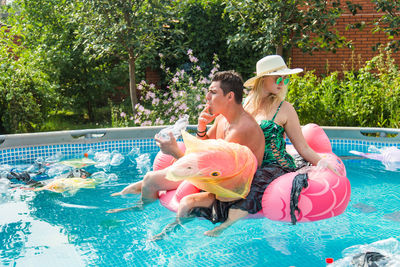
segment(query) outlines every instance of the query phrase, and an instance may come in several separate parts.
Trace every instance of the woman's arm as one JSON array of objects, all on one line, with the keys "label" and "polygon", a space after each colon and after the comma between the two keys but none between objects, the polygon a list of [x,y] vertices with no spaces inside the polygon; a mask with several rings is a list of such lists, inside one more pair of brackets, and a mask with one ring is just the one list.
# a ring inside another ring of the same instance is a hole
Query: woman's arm
[{"label": "woman's arm", "polygon": [[288,137],[297,151],[304,159],[312,164],[312,165],[316,166],[321,159],[321,158],[315,151],[310,148],[305,139],[302,133],[300,124],[297,113],[291,104],[287,102],[283,102],[285,103],[284,108],[284,112],[286,116],[286,122],[284,126],[285,131]]}]

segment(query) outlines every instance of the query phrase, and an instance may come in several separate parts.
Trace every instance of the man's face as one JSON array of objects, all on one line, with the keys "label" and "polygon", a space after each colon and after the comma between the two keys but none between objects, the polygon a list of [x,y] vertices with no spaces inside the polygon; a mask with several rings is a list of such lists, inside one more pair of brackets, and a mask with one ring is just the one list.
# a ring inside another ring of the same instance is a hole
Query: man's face
[{"label": "man's face", "polygon": [[226,100],[228,93],[225,97],[223,91],[220,87],[220,81],[216,81],[212,82],[206,95],[207,104],[209,107],[209,113],[217,115],[219,114],[221,109],[226,105],[227,101],[227,98]]}]

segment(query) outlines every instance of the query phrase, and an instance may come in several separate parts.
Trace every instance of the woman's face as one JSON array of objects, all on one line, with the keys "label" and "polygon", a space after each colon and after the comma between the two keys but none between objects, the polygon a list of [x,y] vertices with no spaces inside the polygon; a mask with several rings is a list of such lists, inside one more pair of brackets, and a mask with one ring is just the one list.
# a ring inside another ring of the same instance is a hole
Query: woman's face
[{"label": "woman's face", "polygon": [[285,89],[287,85],[288,81],[288,76],[280,76],[276,75],[274,76],[265,76],[261,78],[262,85],[263,89],[263,92],[268,95],[273,94],[277,95],[280,91]]}]

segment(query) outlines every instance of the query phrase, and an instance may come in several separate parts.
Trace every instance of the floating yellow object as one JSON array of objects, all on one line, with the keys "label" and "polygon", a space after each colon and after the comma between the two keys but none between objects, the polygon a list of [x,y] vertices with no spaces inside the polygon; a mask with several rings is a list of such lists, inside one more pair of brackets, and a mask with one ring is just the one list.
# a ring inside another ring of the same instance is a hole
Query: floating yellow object
[{"label": "floating yellow object", "polygon": [[218,197],[233,198],[245,198],[249,192],[252,180],[257,167],[257,159],[248,147],[235,143],[231,143],[221,139],[216,139],[200,140],[186,132],[182,131],[182,135],[186,148],[185,155],[169,167],[166,178],[172,181],[179,181],[186,180],[200,189],[214,194]]},{"label": "floating yellow object", "polygon": [[96,164],[96,162],[88,158],[84,157],[85,158],[77,159],[72,159],[59,162],[61,164],[75,168],[79,169],[85,167],[90,166]]},{"label": "floating yellow object", "polygon": [[59,178],[54,180],[48,184],[44,186],[39,188],[35,188],[34,191],[39,191],[48,190],[53,192],[62,193],[66,191],[68,191],[68,193],[72,194],[76,193],[79,189],[84,188],[95,188],[96,184],[98,184],[98,182],[94,179],[86,179],[78,177],[73,177],[75,178]]}]

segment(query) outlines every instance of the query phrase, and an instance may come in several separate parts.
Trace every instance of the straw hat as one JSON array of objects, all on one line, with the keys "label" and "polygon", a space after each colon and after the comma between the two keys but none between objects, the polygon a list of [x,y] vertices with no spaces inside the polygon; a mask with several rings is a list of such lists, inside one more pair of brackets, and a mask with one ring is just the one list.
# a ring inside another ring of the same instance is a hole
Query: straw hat
[{"label": "straw hat", "polygon": [[245,88],[246,87],[253,87],[257,79],[264,76],[280,75],[282,76],[299,73],[303,71],[301,68],[289,69],[280,55],[271,55],[263,58],[257,62],[256,66],[256,70],[257,74],[255,77],[251,78],[244,83]]}]

